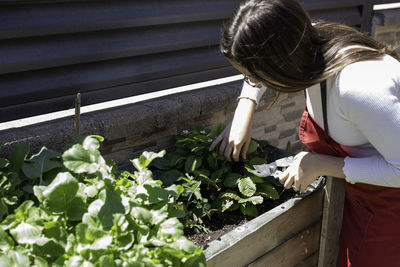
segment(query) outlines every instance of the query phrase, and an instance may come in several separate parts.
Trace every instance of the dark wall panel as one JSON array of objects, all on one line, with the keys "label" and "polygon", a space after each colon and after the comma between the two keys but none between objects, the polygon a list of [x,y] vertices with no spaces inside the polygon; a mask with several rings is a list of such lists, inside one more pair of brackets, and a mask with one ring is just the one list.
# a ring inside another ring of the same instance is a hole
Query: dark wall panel
[{"label": "dark wall panel", "polygon": [[[92,104],[222,77],[238,73],[219,52],[218,47],[224,20],[230,17],[240,0],[192,0],[100,1],[0,1],[0,122],[71,108],[76,92],[82,93],[83,105]],[[361,28],[367,21],[370,12],[371,0],[302,0],[301,2],[310,13],[313,18],[338,22]]]}]

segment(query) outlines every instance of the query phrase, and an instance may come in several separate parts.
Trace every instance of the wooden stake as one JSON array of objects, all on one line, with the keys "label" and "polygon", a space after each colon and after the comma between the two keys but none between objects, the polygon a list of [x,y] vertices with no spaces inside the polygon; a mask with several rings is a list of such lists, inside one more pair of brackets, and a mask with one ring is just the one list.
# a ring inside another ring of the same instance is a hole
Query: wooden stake
[{"label": "wooden stake", "polygon": [[78,92],[76,97],[75,104],[75,125],[76,135],[79,136],[80,134],[80,116],[81,98],[81,94],[79,93]]}]

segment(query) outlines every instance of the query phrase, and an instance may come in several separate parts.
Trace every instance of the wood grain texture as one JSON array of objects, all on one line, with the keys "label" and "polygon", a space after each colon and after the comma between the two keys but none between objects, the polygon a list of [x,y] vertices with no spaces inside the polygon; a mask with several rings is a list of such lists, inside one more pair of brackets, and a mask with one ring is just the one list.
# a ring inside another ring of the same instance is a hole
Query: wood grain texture
[{"label": "wood grain texture", "polygon": [[319,254],[319,267],[330,267],[336,266],[336,260],[338,252],[339,246],[339,237],[342,221],[343,210],[344,200],[345,193],[343,185],[343,179],[339,179],[328,177],[325,189],[323,216],[322,222],[320,247]]},{"label": "wood grain texture", "polygon": [[[283,212],[280,209],[285,206],[280,206],[253,220],[264,220],[264,223],[258,223],[256,227],[251,226],[251,221],[248,226],[244,224],[243,228],[248,227],[248,229],[244,229],[242,235],[236,235],[234,230],[224,236],[220,239],[210,243],[211,248],[206,248],[207,266],[212,267],[222,267],[227,266],[231,267],[238,266],[244,266],[263,256],[266,253],[273,250],[306,228],[317,223],[321,220],[322,212],[323,194],[323,190],[320,190],[303,199],[298,201],[289,209]],[[320,233],[316,233],[318,241]]]},{"label": "wood grain texture", "polygon": [[289,267],[294,266],[306,259],[311,255],[318,251],[319,245],[321,222],[317,222],[317,223],[313,225],[302,231],[273,250],[263,256],[251,264],[247,265],[247,267],[264,267],[268,266],[275,267]]}]

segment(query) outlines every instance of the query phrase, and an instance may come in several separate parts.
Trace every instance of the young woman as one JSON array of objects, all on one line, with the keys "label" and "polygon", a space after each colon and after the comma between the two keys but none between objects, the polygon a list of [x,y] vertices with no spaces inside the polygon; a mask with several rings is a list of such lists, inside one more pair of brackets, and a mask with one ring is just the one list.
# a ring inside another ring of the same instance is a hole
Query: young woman
[{"label": "young woman", "polygon": [[245,81],[233,120],[210,146],[210,151],[220,144],[219,151],[229,159],[238,160],[240,155],[245,159],[251,136],[252,117],[257,104],[263,92],[268,88],[283,92],[306,91],[306,109],[302,118],[299,132],[300,140],[314,152],[302,152],[296,155],[295,162],[280,176],[280,182],[287,188],[293,187],[302,191],[320,174],[344,179],[346,196],[337,266],[400,266],[400,58],[393,50],[347,26],[331,23],[320,22],[312,23],[307,13],[296,0],[247,0],[242,3],[225,27],[220,46],[222,52],[235,67],[245,75]]}]

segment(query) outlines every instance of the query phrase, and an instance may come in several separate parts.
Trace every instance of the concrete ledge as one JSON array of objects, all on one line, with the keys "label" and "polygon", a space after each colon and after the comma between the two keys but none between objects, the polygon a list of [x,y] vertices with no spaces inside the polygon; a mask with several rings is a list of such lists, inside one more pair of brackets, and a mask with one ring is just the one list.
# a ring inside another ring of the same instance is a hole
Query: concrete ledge
[{"label": "concrete ledge", "polygon": [[[241,89],[242,81],[228,83],[152,99],[122,106],[81,114],[81,135],[95,134],[103,136],[105,140],[102,150],[105,155],[109,155],[119,164],[123,164],[130,159],[145,149],[164,149],[173,142],[172,137],[182,130],[187,129],[195,125],[203,125],[216,123],[210,117],[220,113],[215,119],[225,123],[230,120],[236,105],[236,99]],[[43,146],[58,151],[63,151],[66,145],[71,143],[75,133],[73,116],[63,118],[21,127],[12,128],[0,131],[0,141],[4,146],[0,154],[8,154],[14,145],[18,143],[25,143],[31,147],[31,152],[35,153]],[[263,97],[258,109],[268,106],[276,93],[269,91]]]}]

